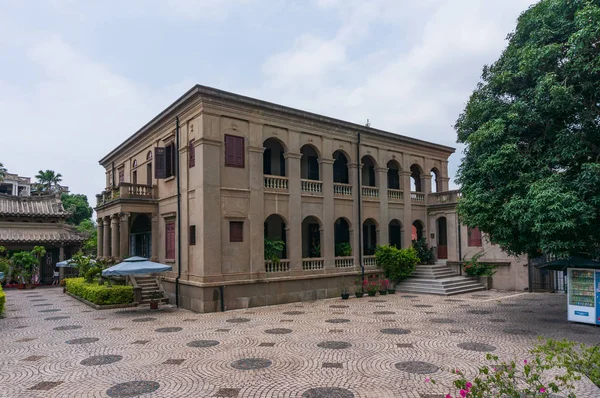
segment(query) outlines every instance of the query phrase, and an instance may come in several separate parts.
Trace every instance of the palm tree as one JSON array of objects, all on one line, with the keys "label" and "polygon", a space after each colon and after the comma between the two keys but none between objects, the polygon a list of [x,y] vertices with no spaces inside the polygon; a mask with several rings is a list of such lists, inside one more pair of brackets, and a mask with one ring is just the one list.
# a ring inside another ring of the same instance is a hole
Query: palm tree
[{"label": "palm tree", "polygon": [[3,165],[4,164],[0,163],[0,182],[4,181],[7,170]]},{"label": "palm tree", "polygon": [[51,191],[53,187],[58,187],[60,182],[62,181],[62,174],[56,173],[52,170],[47,170],[45,171],[39,170],[37,175],[34,177],[38,180],[37,183],[43,191]]}]

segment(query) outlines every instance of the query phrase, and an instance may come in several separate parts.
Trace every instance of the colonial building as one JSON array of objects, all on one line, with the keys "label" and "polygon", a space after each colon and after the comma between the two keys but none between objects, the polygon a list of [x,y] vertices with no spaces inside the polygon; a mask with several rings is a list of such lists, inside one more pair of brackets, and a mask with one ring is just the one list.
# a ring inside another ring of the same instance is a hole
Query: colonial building
[{"label": "colonial building", "polygon": [[18,175],[9,173],[5,173],[4,178],[0,182],[0,194],[14,195],[21,196],[29,196],[31,193],[31,181],[30,177],[22,177]]},{"label": "colonial building", "polygon": [[54,270],[56,263],[70,257],[77,252],[85,237],[77,232],[73,227],[65,223],[66,219],[70,217],[72,213],[64,209],[63,205],[60,199],[60,194],[51,194],[39,196],[20,196],[5,194],[0,194],[0,245],[11,251],[31,250],[35,246],[43,246],[46,250],[46,254],[42,260],[39,268],[34,271],[33,279],[35,283],[51,284]]},{"label": "colonial building", "polygon": [[[437,259],[459,261],[461,252],[455,208],[458,192],[448,190],[448,159],[454,148],[419,140],[198,85],[194,87],[129,138],[99,161],[106,171],[106,189],[97,196],[98,232],[98,254],[107,257],[147,256],[163,263],[173,264],[173,272],[168,273],[162,283],[173,299],[185,308],[201,311],[280,303],[337,295],[341,283],[352,282],[363,266],[367,272],[377,272],[373,250],[378,243],[408,247],[414,237],[425,237],[437,250]],[[280,262],[264,261],[264,237],[282,240],[285,244]]]}]

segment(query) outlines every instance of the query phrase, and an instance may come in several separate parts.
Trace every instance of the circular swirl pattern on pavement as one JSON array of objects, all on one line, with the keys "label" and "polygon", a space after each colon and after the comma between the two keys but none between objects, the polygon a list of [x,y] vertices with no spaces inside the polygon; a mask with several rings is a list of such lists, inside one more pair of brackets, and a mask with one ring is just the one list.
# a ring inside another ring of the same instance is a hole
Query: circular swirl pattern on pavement
[{"label": "circular swirl pattern on pavement", "polygon": [[334,387],[320,387],[316,388],[313,388],[306,391],[302,394],[301,398],[354,398],[355,396],[352,392],[346,389]]},{"label": "circular swirl pattern on pavement", "polygon": [[262,358],[245,358],[231,363],[231,367],[241,370],[250,370],[261,369],[269,367],[273,363],[270,360]]},{"label": "circular swirl pattern on pavement", "polygon": [[504,333],[512,335],[535,335],[536,333],[526,329],[512,328],[507,328],[503,330]]},{"label": "circular swirl pattern on pavement", "polygon": [[471,314],[480,315],[485,315],[492,314],[492,312],[488,310],[472,309],[474,310],[468,310],[467,312]]},{"label": "circular swirl pattern on pavement", "polygon": [[107,395],[112,398],[124,398],[137,397],[141,395],[150,393],[156,391],[160,387],[159,383],[151,381],[134,381],[118,384],[105,391]]},{"label": "circular swirl pattern on pavement", "polygon": [[347,305],[331,305],[328,307],[333,308],[349,308],[349,306]]},{"label": "circular swirl pattern on pavement", "polygon": [[351,321],[348,319],[329,319],[324,322],[330,323],[337,324],[343,323],[347,323]]},{"label": "circular swirl pattern on pavement", "polygon": [[282,313],[285,315],[300,315],[306,313],[302,311],[287,311]]},{"label": "circular swirl pattern on pavement", "polygon": [[155,319],[157,318],[145,317],[144,318],[140,318],[132,319],[132,322],[149,322],[157,320]]},{"label": "circular swirl pattern on pavement", "polygon": [[44,320],[49,321],[59,320],[68,319],[71,317],[69,316],[56,316],[54,317],[49,317],[44,319]]},{"label": "circular swirl pattern on pavement", "polygon": [[451,324],[457,322],[453,319],[449,318],[432,318],[434,319],[430,319],[430,322],[442,324]]},{"label": "circular swirl pattern on pavement", "polygon": [[417,374],[429,374],[434,373],[439,370],[439,367],[433,364],[425,362],[419,361],[407,361],[403,362],[399,362],[394,365],[399,370],[410,373]]},{"label": "circular swirl pattern on pavement", "polygon": [[89,357],[81,361],[80,364],[86,366],[95,366],[109,364],[121,361],[123,357],[119,355],[101,355]]}]

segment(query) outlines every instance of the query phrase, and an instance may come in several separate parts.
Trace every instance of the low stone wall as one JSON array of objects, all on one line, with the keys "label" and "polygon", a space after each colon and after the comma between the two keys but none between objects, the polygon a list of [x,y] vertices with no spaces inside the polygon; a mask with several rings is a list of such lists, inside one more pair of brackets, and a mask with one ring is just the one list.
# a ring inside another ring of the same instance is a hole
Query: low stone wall
[{"label": "low stone wall", "polygon": [[[354,293],[354,280],[359,273],[342,275],[320,275],[316,277],[298,277],[279,280],[275,278],[255,281],[230,283],[224,286],[224,301],[225,311],[229,310],[298,302],[311,301],[328,298],[339,297],[341,293],[340,289],[343,283],[349,286],[350,293]],[[198,312],[221,312],[220,286],[203,286],[180,280],[180,307]],[[175,281],[164,279],[161,283],[165,291],[169,296],[169,302],[175,305]],[[365,271],[366,275],[382,273],[379,271]]]},{"label": "low stone wall", "polygon": [[[496,272],[492,278],[492,289],[504,291],[525,291],[528,287],[528,270],[526,262],[489,261],[482,260],[481,263],[492,265],[496,267]],[[460,273],[463,262],[453,261],[448,261],[447,264],[453,271]]]}]

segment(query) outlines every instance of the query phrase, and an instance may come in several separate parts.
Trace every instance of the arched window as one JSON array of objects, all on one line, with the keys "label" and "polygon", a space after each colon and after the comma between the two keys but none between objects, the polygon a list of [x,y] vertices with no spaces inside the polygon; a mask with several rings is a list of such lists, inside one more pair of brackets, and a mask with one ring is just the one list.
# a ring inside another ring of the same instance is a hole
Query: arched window
[{"label": "arched window", "polygon": [[439,171],[435,168],[434,168],[430,171],[431,177],[431,192],[433,193],[440,192],[441,190],[441,182],[439,179]]},{"label": "arched window", "polygon": [[397,162],[392,160],[387,163],[388,173],[387,171],[388,185],[388,189],[395,189],[400,190],[400,181],[399,166]]},{"label": "arched window", "polygon": [[347,158],[342,151],[337,151],[333,153],[334,164],[333,162],[333,174],[334,172],[333,179],[334,183],[338,183],[347,184],[349,183],[348,172],[348,162]]},{"label": "arched window", "polygon": [[335,257],[346,257],[351,256],[352,252],[350,237],[350,226],[348,222],[345,218],[341,217],[335,221],[334,228],[335,255]]},{"label": "arched window", "polygon": [[395,219],[390,222],[388,227],[389,241],[389,245],[398,248],[402,248],[402,225],[400,221]]},{"label": "arched window", "polygon": [[263,174],[265,175],[286,176],[285,159],[284,155],[285,149],[280,141],[275,138],[270,138],[264,141],[263,146],[265,148],[263,154]]},{"label": "arched window", "polygon": [[423,192],[422,189],[422,184],[421,180],[422,176],[421,169],[417,164],[413,164],[410,169],[411,175],[411,192]]},{"label": "arched window", "polygon": [[303,258],[310,258],[321,257],[322,250],[321,247],[321,222],[316,216],[307,216],[302,222],[302,254]]},{"label": "arched window", "polygon": [[276,255],[281,259],[287,259],[287,243],[286,224],[284,219],[280,215],[276,214],[272,214],[265,220],[264,225],[264,239],[278,240],[283,241],[284,247],[282,251]]},{"label": "arched window", "polygon": [[376,181],[375,170],[376,164],[374,160],[371,156],[365,155],[362,159],[362,185],[365,186],[376,187]]},{"label": "arched window", "polygon": [[363,255],[371,255],[375,254],[375,250],[378,243],[377,238],[377,224],[375,220],[369,218],[369,219],[365,220],[363,224]]},{"label": "arched window", "polygon": [[424,226],[423,222],[419,220],[415,220],[412,225],[412,241],[420,240],[420,239],[424,238]]},{"label": "arched window", "polygon": [[306,145],[302,146],[301,151],[302,156],[301,161],[301,179],[320,180],[319,161],[319,155],[315,148],[311,145]]}]

